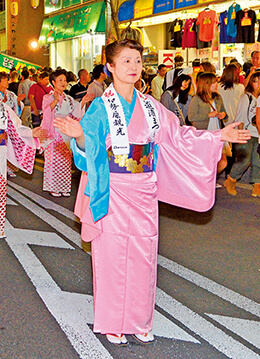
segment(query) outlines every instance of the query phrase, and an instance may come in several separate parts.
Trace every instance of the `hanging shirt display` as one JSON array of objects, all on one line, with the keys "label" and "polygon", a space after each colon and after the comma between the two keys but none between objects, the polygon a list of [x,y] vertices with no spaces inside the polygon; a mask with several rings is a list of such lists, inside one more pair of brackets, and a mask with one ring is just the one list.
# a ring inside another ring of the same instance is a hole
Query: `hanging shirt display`
[{"label": "hanging shirt display", "polygon": [[197,49],[201,49],[209,47],[211,47],[212,43],[212,41],[206,42],[200,41],[199,38],[199,30],[200,26],[196,24],[198,23],[195,21],[193,26],[193,30],[196,34],[197,45]]},{"label": "hanging shirt display", "polygon": [[236,14],[236,18],[235,22],[237,26],[237,32],[236,43],[254,43],[255,41],[255,31],[256,15],[255,11],[254,11],[250,9],[246,9],[244,10],[239,10]]},{"label": "hanging shirt display", "polygon": [[179,19],[175,19],[171,25],[169,32],[171,32],[171,47],[181,47],[182,45],[182,35],[183,25],[183,21]]},{"label": "hanging shirt display", "polygon": [[216,29],[218,22],[218,17],[216,11],[212,10],[208,10],[206,9],[201,12],[200,12],[196,23],[200,26],[199,31],[199,40],[204,41],[204,42],[211,41],[213,40]]},{"label": "hanging shirt display", "polygon": [[235,22],[236,17],[236,13],[241,10],[241,8],[239,4],[233,4],[228,8],[227,21],[227,35],[235,38],[237,35],[237,26]]},{"label": "hanging shirt display", "polygon": [[222,44],[229,43],[234,43],[236,39],[236,37],[232,37],[227,34],[228,17],[228,13],[229,12],[225,11],[221,13],[219,17],[220,29],[220,43],[224,43]]},{"label": "hanging shirt display", "polygon": [[182,49],[195,47],[196,49],[197,44],[196,33],[193,29],[194,21],[195,23],[196,19],[187,19],[184,26],[184,29],[182,37]]}]

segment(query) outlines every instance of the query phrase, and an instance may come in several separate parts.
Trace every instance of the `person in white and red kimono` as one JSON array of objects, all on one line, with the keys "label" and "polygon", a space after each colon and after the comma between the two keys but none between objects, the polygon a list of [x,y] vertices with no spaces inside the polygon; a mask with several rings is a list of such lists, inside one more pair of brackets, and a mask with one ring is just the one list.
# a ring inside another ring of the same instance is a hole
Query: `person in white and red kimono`
[{"label": "person in white and red kimono", "polygon": [[76,165],[83,171],[76,201],[75,212],[82,222],[82,240],[92,242],[91,246],[93,270],[94,304],[94,332],[105,334],[109,342],[119,345],[126,345],[128,341],[125,334],[131,334],[142,343],[148,343],[154,340],[152,332],[156,284],[158,237],[158,200],[171,204],[199,211],[205,211],[211,208],[215,199],[215,181],[218,162],[221,156],[224,141],[228,141],[245,143],[250,137],[248,131],[235,130],[236,123],[214,132],[199,131],[192,127],[181,126],[175,114],[169,111],[165,107],[150,96],[141,93],[134,89],[134,84],[140,77],[142,69],[142,55],[143,47],[135,41],[126,39],[106,46],[107,67],[113,78],[113,82],[105,91],[102,97],[94,100],[80,123],[68,117],[64,119],[56,118],[53,123],[62,132],[73,137],[71,144]]},{"label": "person in white and red kimono", "polygon": [[53,119],[58,116],[60,117],[64,117],[68,115],[79,121],[82,117],[85,111],[85,104],[93,99],[94,95],[85,95],[80,103],[75,100],[64,92],[67,85],[67,78],[66,80],[67,71],[63,69],[58,69],[50,74],[50,84],[54,87],[54,91],[51,92],[43,97],[42,110],[43,108],[43,119],[41,125],[42,128],[48,130],[50,139],[46,142],[45,146],[44,156],[45,158],[44,167],[43,190],[49,192],[51,196],[58,197],[64,196],[66,197],[70,196],[71,188],[71,159],[72,157],[68,142],[68,137],[62,135],[53,127]]},{"label": "person in white and red kimono", "polygon": [[23,126],[20,119],[9,106],[2,102],[0,105],[0,238],[5,238],[4,230],[6,210],[6,194],[7,160],[16,167],[30,174],[32,173],[34,164],[36,148],[40,147],[39,139],[45,139],[44,134],[46,133],[39,127],[32,130],[28,126]]}]

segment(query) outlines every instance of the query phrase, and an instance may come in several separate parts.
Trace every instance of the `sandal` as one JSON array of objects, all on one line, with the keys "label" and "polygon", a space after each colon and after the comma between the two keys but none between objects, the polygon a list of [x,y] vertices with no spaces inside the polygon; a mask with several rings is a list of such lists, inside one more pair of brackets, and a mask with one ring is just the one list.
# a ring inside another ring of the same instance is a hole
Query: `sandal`
[{"label": "sandal", "polygon": [[50,195],[54,197],[61,197],[61,193],[49,192]]},{"label": "sandal", "polygon": [[133,334],[133,337],[140,342],[146,344],[150,343],[154,341],[154,337],[152,333],[150,332],[142,334]]},{"label": "sandal", "polygon": [[128,342],[124,334],[106,334],[106,337],[109,342],[120,346],[123,346],[128,344]]}]

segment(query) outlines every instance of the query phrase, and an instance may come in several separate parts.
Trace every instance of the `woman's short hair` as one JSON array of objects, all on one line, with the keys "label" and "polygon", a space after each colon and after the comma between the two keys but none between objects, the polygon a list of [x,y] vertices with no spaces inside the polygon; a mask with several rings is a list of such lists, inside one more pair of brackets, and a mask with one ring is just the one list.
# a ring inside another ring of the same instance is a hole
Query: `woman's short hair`
[{"label": "woman's short hair", "polygon": [[1,71],[3,72],[0,72],[0,82],[2,79],[9,78],[9,76],[5,71]]},{"label": "woman's short hair", "polygon": [[137,50],[140,54],[142,57],[143,50],[143,46],[138,42],[134,40],[130,39],[123,39],[125,40],[116,41],[107,45],[105,48],[106,61],[110,64],[113,64],[115,59],[120,53],[123,49],[128,48]]},{"label": "woman's short hair", "polygon": [[52,81],[56,81],[57,77],[61,75],[64,75],[66,78],[67,80],[67,71],[64,69],[57,69],[51,73],[49,78],[51,85],[52,83]]}]

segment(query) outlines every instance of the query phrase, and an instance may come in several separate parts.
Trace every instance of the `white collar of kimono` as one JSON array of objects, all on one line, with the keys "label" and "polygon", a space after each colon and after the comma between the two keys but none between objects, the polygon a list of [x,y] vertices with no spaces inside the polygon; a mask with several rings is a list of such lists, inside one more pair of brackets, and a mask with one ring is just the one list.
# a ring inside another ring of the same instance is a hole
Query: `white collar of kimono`
[{"label": "white collar of kimono", "polygon": [[[122,104],[115,90],[115,89],[112,83],[105,91],[102,96],[106,109],[108,117],[110,129],[112,148],[114,155],[118,155],[129,154],[129,142],[126,121],[124,112]],[[136,90],[135,90],[140,101],[146,119],[148,123],[150,134],[150,141],[153,141],[156,132],[160,129],[160,125],[159,118],[157,111],[152,101],[143,94]]]},{"label": "white collar of kimono", "polygon": [[2,130],[6,130],[7,128],[7,119],[8,121],[6,110],[4,105],[1,101],[0,106],[0,129]]}]

